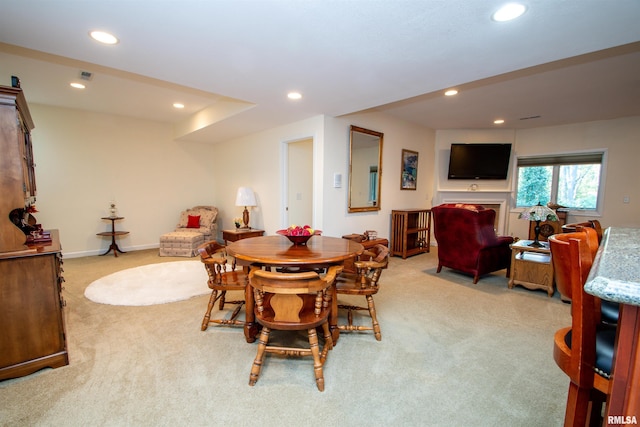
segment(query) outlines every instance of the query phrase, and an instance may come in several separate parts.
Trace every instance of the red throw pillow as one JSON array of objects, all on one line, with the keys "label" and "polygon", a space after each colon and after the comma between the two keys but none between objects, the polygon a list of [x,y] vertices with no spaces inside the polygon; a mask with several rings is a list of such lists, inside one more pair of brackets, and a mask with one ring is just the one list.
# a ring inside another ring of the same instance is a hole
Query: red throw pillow
[{"label": "red throw pillow", "polygon": [[188,219],[187,228],[200,228],[200,216],[198,215],[196,216],[188,215]]}]

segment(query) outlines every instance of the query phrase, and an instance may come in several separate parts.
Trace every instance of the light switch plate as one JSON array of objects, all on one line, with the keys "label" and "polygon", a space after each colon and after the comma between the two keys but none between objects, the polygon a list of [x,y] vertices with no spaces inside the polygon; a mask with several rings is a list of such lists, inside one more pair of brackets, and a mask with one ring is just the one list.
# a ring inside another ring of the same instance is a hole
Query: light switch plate
[{"label": "light switch plate", "polygon": [[333,178],[333,187],[336,188],[341,188],[342,186],[342,174],[338,173],[334,173]]}]

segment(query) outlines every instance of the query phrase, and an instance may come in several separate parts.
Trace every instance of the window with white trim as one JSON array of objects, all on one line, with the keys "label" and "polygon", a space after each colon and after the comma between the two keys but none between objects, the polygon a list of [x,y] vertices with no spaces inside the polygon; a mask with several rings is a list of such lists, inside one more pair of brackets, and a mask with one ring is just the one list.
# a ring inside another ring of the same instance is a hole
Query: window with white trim
[{"label": "window with white trim", "polygon": [[599,210],[599,204],[602,199],[603,184],[603,164],[604,152],[591,152],[530,157],[522,157],[517,159],[517,182],[516,207],[526,207],[535,205],[539,202],[544,205],[550,202],[575,210]]}]

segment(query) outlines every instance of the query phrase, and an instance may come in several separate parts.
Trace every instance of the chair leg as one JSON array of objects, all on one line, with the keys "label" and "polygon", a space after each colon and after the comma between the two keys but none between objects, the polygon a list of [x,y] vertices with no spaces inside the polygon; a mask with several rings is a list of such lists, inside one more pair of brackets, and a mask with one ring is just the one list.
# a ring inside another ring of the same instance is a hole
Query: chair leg
[{"label": "chair leg", "polygon": [[220,299],[219,304],[219,310],[221,310],[221,312],[224,308],[226,293],[226,291],[221,291]]},{"label": "chair leg", "polygon": [[377,318],[375,306],[374,301],[372,295],[367,295],[366,298],[368,306],[370,316],[372,320],[372,324],[374,333],[376,340],[381,341],[381,332],[379,324]]},{"label": "chair leg", "polygon": [[211,312],[215,303],[217,295],[217,290],[213,289],[207,308],[207,312],[206,310],[202,323],[201,328],[202,331],[205,331],[208,327],[211,315]]},{"label": "chair leg", "polygon": [[263,325],[262,331],[258,340],[258,347],[256,357],[251,368],[249,385],[251,386],[255,385],[259,377],[263,363],[266,349],[269,338],[270,329]]},{"label": "chair leg", "polygon": [[591,395],[591,407],[590,414],[589,425],[593,427],[598,427],[603,425],[603,408],[606,401],[606,395],[592,388]]},{"label": "chair leg", "polygon": [[314,372],[316,380],[317,387],[319,391],[324,391],[323,363],[320,358],[319,344],[317,334],[315,328],[310,328],[308,331],[309,342],[310,344],[310,348],[314,361]]},{"label": "chair leg", "polygon": [[564,425],[566,427],[585,426],[588,418],[590,394],[590,390],[578,387],[575,383],[570,382],[569,390],[567,400]]},{"label": "chair leg", "polygon": [[329,327],[328,322],[327,322],[322,325],[323,331],[324,341],[324,345],[320,357],[321,363],[324,365],[327,356],[329,351],[333,349],[333,341]]}]

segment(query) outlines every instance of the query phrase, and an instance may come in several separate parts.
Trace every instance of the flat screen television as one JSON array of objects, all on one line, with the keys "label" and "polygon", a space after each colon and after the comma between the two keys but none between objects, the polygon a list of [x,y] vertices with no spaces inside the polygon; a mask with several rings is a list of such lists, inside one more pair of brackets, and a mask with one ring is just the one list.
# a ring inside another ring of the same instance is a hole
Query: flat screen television
[{"label": "flat screen television", "polygon": [[455,143],[451,145],[448,174],[448,179],[489,180],[503,180],[507,178],[509,166],[511,149],[511,144],[505,143]]}]

